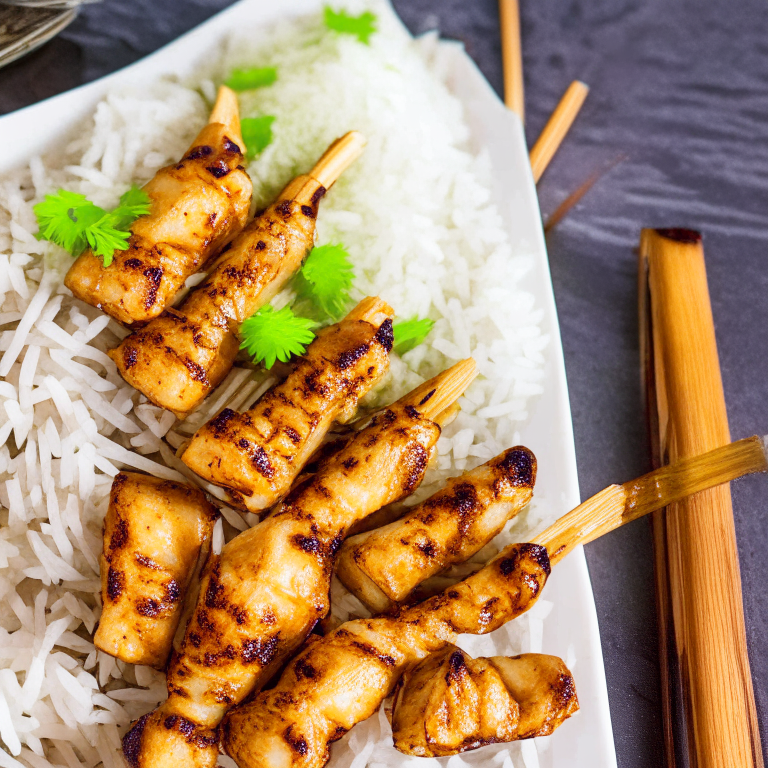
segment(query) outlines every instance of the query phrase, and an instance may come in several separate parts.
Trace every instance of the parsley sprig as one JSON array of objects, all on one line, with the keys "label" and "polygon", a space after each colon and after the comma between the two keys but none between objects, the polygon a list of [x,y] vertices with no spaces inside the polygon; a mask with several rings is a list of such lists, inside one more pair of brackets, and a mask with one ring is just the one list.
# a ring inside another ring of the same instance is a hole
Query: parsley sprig
[{"label": "parsley sprig", "polygon": [[89,247],[96,256],[102,256],[105,268],[112,263],[114,250],[127,250],[130,235],[129,226],[140,216],[150,212],[151,202],[146,192],[133,185],[120,199],[119,205],[111,211],[107,211],[91,202],[85,195],[61,189],[54,195],[48,195],[33,208],[39,225],[38,239],[53,242],[68,251],[72,256],[77,257]]},{"label": "parsley sprig", "polygon": [[[268,370],[278,361],[286,362],[294,355],[302,355],[315,336],[313,329],[329,320],[335,321],[345,314],[351,302],[350,292],[354,278],[354,272],[349,253],[341,244],[327,244],[313,249],[294,281],[297,297],[296,308],[313,316],[316,320],[297,315],[293,308],[286,306],[276,312],[271,306],[263,307],[243,323],[240,329],[241,343],[240,348],[246,350],[256,363],[263,362]],[[394,350],[401,355],[413,349],[423,342],[434,326],[434,320],[414,317],[394,323]]]},{"label": "parsley sprig", "polygon": [[355,35],[361,43],[368,45],[370,36],[376,32],[376,15],[368,11],[356,16],[350,14],[343,9],[336,11],[327,4],[324,9],[324,23],[328,29],[344,34]]},{"label": "parsley sprig", "polygon": [[253,67],[255,68],[241,69],[237,68],[232,71],[229,77],[225,80],[225,84],[233,90],[239,92],[268,86],[273,84],[277,79],[277,67]]},{"label": "parsley sprig", "polygon": [[354,277],[354,273],[349,254],[342,245],[332,244],[314,247],[295,280],[298,296],[310,300],[318,310],[335,320],[339,319],[345,312],[350,303],[350,291]]},{"label": "parsley sprig", "polygon": [[422,343],[431,331],[434,325],[434,321],[428,318],[421,318],[413,317],[412,319],[395,322],[393,326],[394,342],[394,350],[401,355],[413,349]]},{"label": "parsley sprig", "polygon": [[247,148],[247,156],[250,160],[262,152],[266,147],[270,145],[273,139],[272,125],[276,117],[269,115],[263,116],[242,118],[241,123],[241,128],[243,139]]},{"label": "parsley sprig", "polygon": [[256,363],[263,362],[266,369],[271,369],[276,361],[286,362],[294,355],[301,355],[314,337],[313,329],[316,325],[315,321],[296,316],[290,307],[286,306],[277,311],[268,305],[260,309],[243,323],[240,330],[242,340],[240,348],[246,350]]}]

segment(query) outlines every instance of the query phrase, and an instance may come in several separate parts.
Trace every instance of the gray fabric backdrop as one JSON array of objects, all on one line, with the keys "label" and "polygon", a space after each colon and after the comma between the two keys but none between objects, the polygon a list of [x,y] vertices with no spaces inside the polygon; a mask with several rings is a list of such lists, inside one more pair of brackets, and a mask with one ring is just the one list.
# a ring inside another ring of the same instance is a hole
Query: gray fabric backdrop
[{"label": "gray fabric backdrop", "polygon": [[[577,77],[593,88],[575,127],[538,188],[544,217],[590,173],[625,152],[629,158],[611,170],[547,239],[562,330],[583,499],[612,482],[621,482],[650,469],[639,378],[635,250],[642,226],[687,226],[704,231],[711,292],[733,437],[768,431],[768,8],[762,0],[603,0],[595,2],[542,0],[521,3],[528,136],[534,140],[564,88]],[[649,527],[642,519],[586,547],[597,605],[619,765],[623,768],[658,766],[662,756],[658,654]],[[66,32],[33,55],[0,71],[0,113],[11,111],[108,73],[149,53],[229,4],[228,0],[112,0],[86,7]],[[768,745],[768,486],[765,478],[749,478],[733,485],[751,660],[765,749]],[[501,92],[502,81],[496,0],[395,0],[395,6],[413,33],[438,28],[443,35],[461,40],[496,90]]]}]

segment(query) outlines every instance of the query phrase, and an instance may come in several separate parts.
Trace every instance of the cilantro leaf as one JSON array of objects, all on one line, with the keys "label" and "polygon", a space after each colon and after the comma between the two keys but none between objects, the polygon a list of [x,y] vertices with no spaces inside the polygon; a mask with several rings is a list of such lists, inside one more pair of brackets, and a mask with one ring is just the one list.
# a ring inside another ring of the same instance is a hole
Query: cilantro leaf
[{"label": "cilantro leaf", "polygon": [[360,42],[368,45],[370,36],[376,32],[377,15],[367,11],[358,16],[353,16],[343,9],[337,12],[327,4],[324,9],[324,21],[327,28],[337,32],[356,36]]},{"label": "cilantro leaf", "polygon": [[276,117],[269,115],[265,116],[242,118],[241,123],[241,128],[243,139],[247,148],[247,157],[250,159],[261,153],[273,141],[272,125]]},{"label": "cilantro leaf", "polygon": [[354,278],[354,274],[349,254],[342,245],[328,244],[313,248],[296,279],[296,286],[299,297],[310,299],[317,308],[333,319],[337,319],[343,315],[350,302],[349,292]]},{"label": "cilantro leaf", "polygon": [[75,256],[79,256],[88,246],[84,232],[86,228],[94,224],[105,215],[106,211],[90,202],[84,195],[61,189],[56,195],[46,195],[43,201],[35,205],[33,209],[37,217],[39,228],[38,239],[54,242]]},{"label": "cilantro leaf", "polygon": [[[151,201],[147,193],[136,185],[132,185],[120,198],[118,207],[111,212],[111,215],[116,217],[114,223],[116,227],[129,226],[137,217],[150,213]],[[130,218],[133,220],[123,223],[126,218]]]},{"label": "cilantro leaf", "polygon": [[234,69],[225,83],[228,87],[235,91],[242,91],[255,89],[268,86],[274,83],[277,79],[277,71],[276,67],[257,67],[246,69]]},{"label": "cilantro leaf", "polygon": [[36,238],[55,243],[76,257],[89,247],[96,256],[102,256],[105,268],[112,263],[114,250],[127,250],[130,233],[128,229],[137,217],[149,213],[151,202],[148,194],[134,185],[121,197],[119,205],[109,212],[88,200],[84,195],[61,189],[54,195],[46,195],[43,201],[33,207],[40,228]]},{"label": "cilantro leaf", "polygon": [[286,363],[291,356],[303,354],[308,344],[313,340],[315,334],[311,330],[316,324],[311,320],[296,316],[288,305],[277,311],[268,305],[261,308],[241,325],[240,332],[242,339],[240,348],[247,350],[255,362],[263,361],[266,368],[271,369],[277,359]]},{"label": "cilantro leaf", "polygon": [[434,325],[434,321],[428,318],[421,318],[413,317],[412,319],[396,322],[393,324],[394,342],[394,348],[397,353],[401,355],[413,349],[424,341],[426,337],[431,331]]}]

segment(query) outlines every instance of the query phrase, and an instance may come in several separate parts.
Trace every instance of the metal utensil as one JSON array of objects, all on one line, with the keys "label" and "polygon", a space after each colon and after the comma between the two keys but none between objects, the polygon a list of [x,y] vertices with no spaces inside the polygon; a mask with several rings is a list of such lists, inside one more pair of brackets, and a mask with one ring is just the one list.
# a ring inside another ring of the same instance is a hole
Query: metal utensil
[{"label": "metal utensil", "polygon": [[77,14],[77,8],[43,8],[0,5],[0,67],[4,66],[39,47],[59,33],[74,20]]}]

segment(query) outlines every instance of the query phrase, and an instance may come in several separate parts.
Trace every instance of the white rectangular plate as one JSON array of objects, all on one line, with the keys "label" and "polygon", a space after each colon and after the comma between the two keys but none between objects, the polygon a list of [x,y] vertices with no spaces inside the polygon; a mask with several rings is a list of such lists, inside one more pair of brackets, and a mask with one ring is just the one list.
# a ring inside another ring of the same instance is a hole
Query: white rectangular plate
[{"label": "white rectangular plate", "polygon": [[[521,430],[523,442],[538,456],[537,495],[562,514],[580,502],[571,420],[559,330],[536,191],[530,169],[522,127],[517,117],[506,109],[467,55],[455,47],[448,53],[452,68],[448,84],[465,106],[475,149],[487,149],[492,161],[495,200],[514,243],[536,258],[536,267],[525,286],[535,297],[537,306],[544,309],[544,332],[550,336],[544,394],[534,403],[529,421]],[[214,56],[222,39],[231,31],[267,24],[278,18],[316,11],[323,4],[318,0],[284,0],[278,3],[261,0],[242,0],[171,44],[131,66],[102,79],[1,118],[0,145],[10,149],[0,157],[0,174],[27,163],[32,156],[50,151],[83,120],[87,118],[104,94],[117,86],[141,83],[167,74],[185,78],[209,55]],[[544,626],[543,652],[575,658],[574,674],[581,710],[578,715],[565,723],[551,738],[546,763],[573,768],[610,768],[616,765],[603,664],[595,608],[583,550],[579,548],[557,566],[547,584],[543,597],[555,605]]]}]

